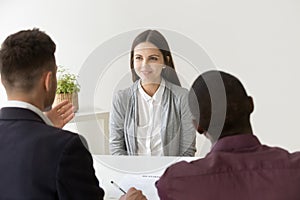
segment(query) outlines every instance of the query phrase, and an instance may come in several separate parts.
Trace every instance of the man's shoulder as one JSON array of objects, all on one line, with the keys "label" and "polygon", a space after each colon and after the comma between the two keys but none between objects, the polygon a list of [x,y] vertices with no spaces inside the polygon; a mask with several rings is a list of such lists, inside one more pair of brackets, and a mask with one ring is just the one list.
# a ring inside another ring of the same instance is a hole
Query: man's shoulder
[{"label": "man's shoulder", "polygon": [[39,134],[42,136],[34,136],[32,137],[33,143],[43,142],[47,141],[48,145],[44,147],[47,148],[52,149],[52,151],[61,152],[66,152],[64,153],[70,152],[74,152],[79,150],[80,148],[80,151],[85,151],[89,149],[88,144],[85,138],[79,134],[66,130],[46,125],[45,129],[44,130],[44,134]]},{"label": "man's shoulder", "polygon": [[86,142],[83,136],[80,136],[79,134],[66,130],[50,126],[46,125],[48,127],[44,129],[47,134],[45,134],[45,139],[46,137],[53,138],[53,139],[54,142],[59,141],[67,143],[69,143],[67,142],[75,139],[79,139],[85,144]]},{"label": "man's shoulder", "polygon": [[[81,137],[76,133],[66,130],[52,126],[46,124],[41,122],[35,122],[37,121],[29,122],[27,121],[20,124],[25,126],[23,128],[27,130],[21,130],[18,132],[26,133],[26,137],[29,139],[27,140],[33,143],[40,143],[38,142],[44,143],[46,140],[48,144],[47,147],[49,147],[52,145],[59,149],[64,147],[66,145],[72,140],[81,139]],[[31,124],[31,129],[27,127],[30,127]],[[20,129],[22,128],[20,125]]]},{"label": "man's shoulder", "polygon": [[78,134],[67,130],[61,129],[63,128],[59,128],[49,125],[48,125],[44,123],[36,123],[34,126],[35,130],[34,128],[32,131],[37,132],[42,130],[45,135],[49,135],[48,134],[57,136],[58,137],[74,137],[78,136]]},{"label": "man's shoulder", "polygon": [[290,156],[293,160],[295,158],[296,159],[300,159],[300,151],[295,152],[291,153],[290,152]]},{"label": "man's shoulder", "polygon": [[299,168],[300,168],[300,151],[294,152],[290,152],[287,150],[280,147],[271,147],[266,145],[262,145],[262,146],[265,150],[267,153],[266,160],[269,160],[278,163],[279,166],[293,166]]},{"label": "man's shoulder", "polygon": [[206,158],[202,158],[189,162],[185,161],[181,161],[174,164],[167,168],[165,172],[164,176],[168,176],[169,178],[174,177],[172,178],[177,178],[187,176],[193,176],[197,174],[198,175],[204,172],[206,168],[206,164],[207,164]]},{"label": "man's shoulder", "polygon": [[209,153],[206,157],[195,160],[190,162],[182,161],[174,164],[167,168],[167,169],[163,175],[169,178],[178,178],[183,177],[207,175],[217,173],[222,171],[226,171],[229,169],[234,170],[235,168],[239,168],[243,167],[246,169],[251,168],[251,166],[257,167],[258,166],[262,168],[268,167],[272,164],[272,168],[295,168],[300,169],[300,152],[289,153],[287,150],[277,147],[270,147],[262,144],[260,151],[251,152],[247,153],[235,153],[221,152]]}]

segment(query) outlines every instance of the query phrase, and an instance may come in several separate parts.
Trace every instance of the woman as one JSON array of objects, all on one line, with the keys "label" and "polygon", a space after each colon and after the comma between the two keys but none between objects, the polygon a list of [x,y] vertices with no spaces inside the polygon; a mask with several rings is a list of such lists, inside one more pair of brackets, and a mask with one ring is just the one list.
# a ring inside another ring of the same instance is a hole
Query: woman
[{"label": "woman", "polygon": [[194,156],[195,152],[195,130],[192,123],[192,116],[189,110],[187,98],[188,91],[181,87],[177,74],[176,74],[170,50],[167,42],[161,33],[155,30],[147,30],[138,35],[135,39],[132,45],[131,52],[130,66],[132,70],[133,85],[129,88],[119,91],[114,95],[112,109],[110,117],[110,150],[112,155],[146,155],[169,156]]}]

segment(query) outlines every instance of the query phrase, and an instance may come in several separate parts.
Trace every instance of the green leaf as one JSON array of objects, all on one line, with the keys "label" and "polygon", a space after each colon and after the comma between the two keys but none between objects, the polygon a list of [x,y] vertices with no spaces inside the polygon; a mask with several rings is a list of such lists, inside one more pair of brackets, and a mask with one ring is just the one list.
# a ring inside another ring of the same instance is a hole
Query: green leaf
[{"label": "green leaf", "polygon": [[78,76],[75,75],[71,73],[64,67],[60,66],[58,70],[57,87],[56,93],[58,94],[63,93],[75,93],[80,91],[80,86],[78,82],[77,81]]}]

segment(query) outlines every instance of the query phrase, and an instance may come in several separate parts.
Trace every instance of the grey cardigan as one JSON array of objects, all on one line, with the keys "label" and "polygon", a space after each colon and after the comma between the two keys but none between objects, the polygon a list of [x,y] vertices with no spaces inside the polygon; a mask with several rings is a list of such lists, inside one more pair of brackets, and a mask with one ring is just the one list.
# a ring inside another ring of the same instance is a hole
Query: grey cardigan
[{"label": "grey cardigan", "polygon": [[[192,122],[192,116],[188,104],[188,93],[187,89],[182,88],[167,81],[165,81],[165,87],[162,99],[162,118],[161,136],[164,156],[194,156],[196,150],[195,145],[195,140],[196,132]],[[136,81],[132,86],[126,89],[118,91],[113,97],[112,108],[110,115],[110,153],[113,155],[137,155],[137,138],[136,133],[138,121],[138,111],[137,94],[139,81]]]}]

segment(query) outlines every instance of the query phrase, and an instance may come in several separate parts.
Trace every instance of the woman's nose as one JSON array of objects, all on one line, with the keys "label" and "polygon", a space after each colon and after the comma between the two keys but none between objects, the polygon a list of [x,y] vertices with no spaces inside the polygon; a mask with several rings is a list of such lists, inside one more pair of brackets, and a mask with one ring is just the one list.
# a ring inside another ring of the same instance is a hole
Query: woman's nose
[{"label": "woman's nose", "polygon": [[142,67],[148,67],[149,65],[149,63],[147,59],[144,59],[142,63]]}]

